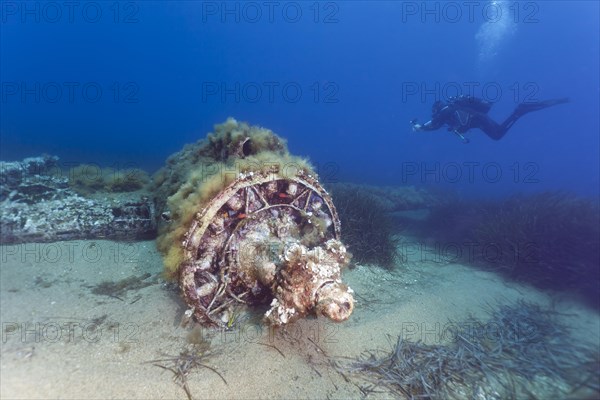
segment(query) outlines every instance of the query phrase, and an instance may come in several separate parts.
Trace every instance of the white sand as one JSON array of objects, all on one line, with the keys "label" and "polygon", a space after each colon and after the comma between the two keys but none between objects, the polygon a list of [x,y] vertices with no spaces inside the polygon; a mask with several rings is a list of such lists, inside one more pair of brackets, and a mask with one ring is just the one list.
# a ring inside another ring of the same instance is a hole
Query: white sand
[{"label": "white sand", "polygon": [[[187,398],[182,389],[172,381],[171,373],[145,362],[169,355],[177,355],[186,346],[189,329],[180,327],[181,317],[186,307],[175,292],[160,279],[161,261],[152,241],[128,244],[106,241],[77,241],[46,244],[0,246],[0,316],[2,327],[0,378],[2,398],[122,399]],[[440,343],[449,319],[460,320],[471,314],[485,318],[482,306],[499,301],[506,303],[522,298],[546,305],[552,302],[552,298],[531,288],[507,282],[493,274],[457,264],[441,264],[419,254],[392,273],[379,269],[360,267],[346,272],[344,278],[357,293],[358,303],[350,320],[340,325],[313,318],[297,322],[284,330],[275,331],[256,322],[244,322],[236,331],[225,333],[203,331],[211,343],[213,356],[205,362],[220,372],[229,384],[208,369],[195,370],[187,377],[193,398],[359,398],[362,394],[356,385],[365,384],[355,377],[349,382],[329,364],[329,357],[357,356],[363,351],[377,349],[388,350],[399,333],[412,340]],[[576,303],[560,301],[557,309],[573,315],[564,317],[578,339],[597,343],[600,332],[600,316]],[[106,280],[112,281],[151,272],[150,286],[125,293],[117,298],[93,294],[90,287]]]}]

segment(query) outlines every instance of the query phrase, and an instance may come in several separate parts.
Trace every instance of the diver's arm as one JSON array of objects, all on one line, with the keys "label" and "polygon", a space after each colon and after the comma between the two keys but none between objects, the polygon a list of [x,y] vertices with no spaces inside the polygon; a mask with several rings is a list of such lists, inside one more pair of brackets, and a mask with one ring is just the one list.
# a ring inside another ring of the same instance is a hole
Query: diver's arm
[{"label": "diver's arm", "polygon": [[420,130],[425,131],[433,131],[438,129],[442,127],[443,124],[438,120],[436,122],[436,119],[432,119],[421,126]]},{"label": "diver's arm", "polygon": [[423,124],[414,123],[412,124],[413,128],[413,131],[431,131],[439,129],[443,124],[438,122],[439,121],[431,120]]},{"label": "diver's arm", "polygon": [[438,113],[433,116],[431,120],[423,124],[416,123],[416,119],[412,120],[411,123],[413,127],[413,131],[432,131],[440,129],[450,118],[451,111],[450,107],[446,106]]}]

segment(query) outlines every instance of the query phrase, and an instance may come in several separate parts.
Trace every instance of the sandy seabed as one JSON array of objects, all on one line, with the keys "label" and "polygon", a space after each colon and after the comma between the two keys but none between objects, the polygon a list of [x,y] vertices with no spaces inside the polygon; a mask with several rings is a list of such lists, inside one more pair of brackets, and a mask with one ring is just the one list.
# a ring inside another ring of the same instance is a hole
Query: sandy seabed
[{"label": "sandy seabed", "polygon": [[[174,288],[161,279],[162,263],[153,241],[126,243],[107,241],[72,241],[44,244],[0,245],[0,317],[2,328],[0,375],[0,397],[15,399],[51,398],[72,399],[112,399],[186,398],[185,392],[172,379],[172,372],[156,367],[149,361],[177,355],[187,347],[190,328],[180,326],[185,306]],[[308,318],[279,330],[260,324],[260,309],[247,313],[245,321],[229,332],[197,330],[211,345],[211,356],[204,363],[220,373],[227,382],[207,368],[194,369],[188,376],[189,390],[195,398],[240,399],[259,398],[363,398],[360,387],[365,384],[360,378],[340,373],[332,364],[342,364],[366,351],[375,350],[389,351],[400,333],[407,339],[435,343],[443,341],[449,321],[459,321],[471,315],[485,319],[485,304],[508,304],[522,298],[548,307],[551,303],[561,311],[576,340],[597,343],[600,333],[600,318],[596,313],[568,300],[559,300],[529,287],[506,281],[494,274],[451,262],[440,262],[422,253],[414,253],[392,272],[364,266],[345,271],[344,279],[356,292],[357,306],[349,321],[337,325],[320,318]],[[99,283],[149,275],[138,287],[111,296],[97,292]],[[390,398],[390,393],[372,393],[369,398]]]}]

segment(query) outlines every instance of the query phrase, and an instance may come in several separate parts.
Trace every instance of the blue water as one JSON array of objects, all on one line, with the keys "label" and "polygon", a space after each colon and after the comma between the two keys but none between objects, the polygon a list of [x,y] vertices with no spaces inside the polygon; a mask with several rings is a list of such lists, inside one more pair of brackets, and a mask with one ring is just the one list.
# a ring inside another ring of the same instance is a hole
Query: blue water
[{"label": "blue water", "polygon": [[[137,166],[154,172],[168,155],[201,138],[229,116],[266,127],[287,138],[292,153],[308,157],[316,165],[323,179],[387,185],[424,185],[449,187],[465,194],[491,196],[559,188],[585,195],[599,195],[599,3],[594,1],[474,2],[471,9],[462,2],[227,2],[80,2],[71,8],[63,2],[1,2],[0,72],[1,88],[0,160],[15,160],[44,153],[59,155],[65,164],[90,162],[111,166]],[[493,141],[478,130],[469,132],[469,145],[444,129],[435,132],[413,133],[409,120],[428,121],[431,105],[437,98],[461,93],[479,96],[496,102],[489,115],[501,122],[519,102],[569,96],[571,103],[524,116],[501,141]]]}]

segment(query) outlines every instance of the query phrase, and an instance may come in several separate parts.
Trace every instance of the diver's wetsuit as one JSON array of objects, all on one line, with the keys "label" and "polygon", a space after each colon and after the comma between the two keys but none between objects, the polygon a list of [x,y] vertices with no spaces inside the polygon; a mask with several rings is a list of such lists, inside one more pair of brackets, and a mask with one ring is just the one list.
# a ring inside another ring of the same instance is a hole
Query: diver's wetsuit
[{"label": "diver's wetsuit", "polygon": [[464,133],[473,128],[479,128],[491,138],[495,140],[501,139],[518,119],[529,112],[540,110],[551,106],[568,102],[569,98],[562,98],[536,102],[519,104],[512,113],[502,124],[498,124],[487,115],[487,111],[483,112],[477,110],[464,104],[457,104],[450,102],[433,114],[431,121],[418,126],[417,130],[423,130],[430,131],[439,129],[444,125],[448,125],[448,130],[460,134]]}]

